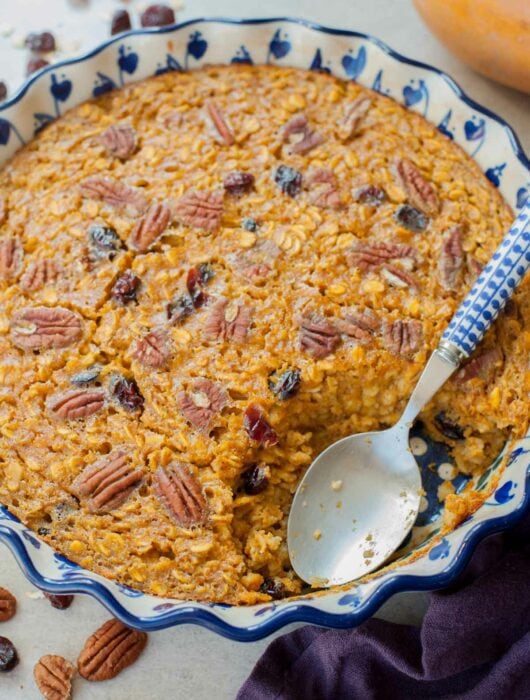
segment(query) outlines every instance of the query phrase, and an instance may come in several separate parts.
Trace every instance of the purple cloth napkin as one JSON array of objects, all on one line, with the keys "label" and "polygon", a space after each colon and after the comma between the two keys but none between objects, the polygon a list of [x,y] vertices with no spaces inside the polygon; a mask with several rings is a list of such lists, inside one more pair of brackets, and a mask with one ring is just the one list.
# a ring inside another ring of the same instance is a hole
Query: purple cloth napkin
[{"label": "purple cloth napkin", "polygon": [[238,694],[238,700],[299,699],[376,699],[409,700],[419,698],[445,698],[471,700],[530,700],[530,513],[510,532],[489,538],[479,545],[470,563],[454,586],[433,594],[421,628],[372,619],[353,631],[333,631],[307,626],[275,640],[269,647]]}]

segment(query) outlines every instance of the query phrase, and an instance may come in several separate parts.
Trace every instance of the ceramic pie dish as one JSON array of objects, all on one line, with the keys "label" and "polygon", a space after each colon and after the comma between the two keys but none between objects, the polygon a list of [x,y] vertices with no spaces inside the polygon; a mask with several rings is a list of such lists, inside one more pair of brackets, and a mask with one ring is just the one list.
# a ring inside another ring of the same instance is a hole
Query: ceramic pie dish
[{"label": "ceramic pie dish", "polygon": [[[528,163],[511,131],[496,118],[467,99],[447,77],[433,70],[397,56],[377,41],[357,34],[319,28],[289,19],[242,22],[215,20],[193,22],[170,29],[135,32],[120,37],[82,58],[51,67],[33,78],[5,107],[0,117],[0,156],[6,159],[41,127],[80,102],[129,82],[169,71],[197,67],[205,63],[269,63],[330,72],[390,96],[422,114],[476,158],[486,175],[515,210],[523,204],[528,193]],[[462,488],[461,476],[448,477],[448,456],[440,444],[429,444],[420,431],[414,435],[414,450],[426,476],[433,473],[432,462],[438,466],[434,478],[424,479],[427,495],[407,556],[397,568],[379,574],[349,588],[242,608],[154,597],[100,577],[57,555],[2,508],[0,512],[0,537],[6,540],[31,580],[47,590],[91,593],[129,625],[151,629],[192,621],[238,639],[255,639],[288,622],[301,620],[333,626],[352,626],[363,620],[394,590],[442,587],[463,565],[477,538],[505,526],[522,511],[526,498],[527,444],[511,445],[504,461],[499,460],[473,484],[475,490],[489,494],[479,510],[444,538],[440,535],[436,491],[442,481],[452,480],[455,490]]]}]

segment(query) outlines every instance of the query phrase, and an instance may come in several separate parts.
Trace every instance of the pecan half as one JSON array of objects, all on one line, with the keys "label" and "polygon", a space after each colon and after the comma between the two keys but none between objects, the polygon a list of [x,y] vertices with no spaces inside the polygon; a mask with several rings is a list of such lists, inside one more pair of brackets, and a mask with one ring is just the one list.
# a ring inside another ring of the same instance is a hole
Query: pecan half
[{"label": "pecan half", "polygon": [[0,622],[4,622],[9,620],[16,614],[17,603],[16,599],[9,591],[4,588],[0,587]]},{"label": "pecan half", "polygon": [[169,339],[167,332],[163,329],[155,329],[147,334],[136,342],[132,355],[138,362],[147,367],[155,369],[159,369],[165,366],[170,356]]},{"label": "pecan half", "polygon": [[176,202],[176,216],[183,224],[206,230],[210,232],[216,230],[220,225],[223,213],[223,195],[222,191],[207,192],[195,190],[189,190]]},{"label": "pecan half", "polygon": [[152,244],[163,234],[169,223],[171,218],[171,210],[167,205],[158,202],[150,206],[150,207],[142,219],[137,222],[131,234],[129,241],[131,246],[141,252],[147,251]]},{"label": "pecan half", "polygon": [[8,279],[12,279],[16,277],[20,271],[24,253],[20,240],[16,237],[9,237],[0,241],[0,278]]},{"label": "pecan half", "polygon": [[387,263],[382,266],[380,271],[382,276],[393,286],[400,288],[405,288],[409,287],[413,289],[418,289],[418,285],[416,279],[409,273],[401,267]]},{"label": "pecan half", "polygon": [[11,321],[11,335],[14,345],[22,349],[31,350],[58,348],[64,348],[71,345],[82,336],[81,319],[77,314],[63,307],[27,307],[15,313]]},{"label": "pecan half", "polygon": [[500,347],[495,346],[481,352],[477,355],[466,362],[460,370],[454,375],[454,380],[457,384],[461,384],[475,378],[479,378],[486,382],[490,381],[494,376],[497,370],[502,366],[504,359],[503,353]]},{"label": "pecan half", "polygon": [[109,127],[102,133],[99,139],[102,144],[109,155],[124,160],[128,159],[136,151],[138,143],[137,134],[134,128],[128,124],[117,124]]},{"label": "pecan half", "polygon": [[214,100],[209,100],[206,104],[206,111],[209,119],[217,135],[219,141],[227,145],[231,145],[235,143],[235,138],[226,118]]},{"label": "pecan half", "polygon": [[419,349],[422,337],[422,324],[418,321],[403,321],[399,320],[392,322],[383,321],[382,328],[382,336],[383,342],[386,347],[392,354],[410,357]]},{"label": "pecan half", "polygon": [[75,666],[61,656],[57,655],[44,655],[37,663],[34,668],[34,677],[36,684],[43,696],[47,700],[70,700],[72,689],[72,680],[76,672]]},{"label": "pecan half", "polygon": [[171,516],[180,526],[188,528],[193,526],[204,525],[208,519],[208,504],[200,483],[187,466],[181,463],[173,463],[164,468],[159,467],[153,476],[153,486],[156,494]]},{"label": "pecan half", "polygon": [[55,261],[44,258],[30,265],[20,280],[20,285],[23,290],[29,292],[36,291],[57,280],[59,276],[59,267]]},{"label": "pecan half", "polygon": [[288,149],[288,153],[293,154],[305,154],[323,142],[324,138],[310,127],[307,117],[303,114],[299,114],[292,117],[284,126],[282,132],[282,138],[283,142],[289,144]]},{"label": "pecan half", "polygon": [[136,630],[132,630],[116,619],[111,619],[105,623],[92,635],[87,640],[79,656],[77,663],[78,670],[81,676],[90,681],[104,681],[115,677],[122,671],[136,661],[147,644],[147,634]]},{"label": "pecan half", "polygon": [[68,420],[72,420],[89,417],[97,412],[103,407],[105,400],[105,393],[101,390],[93,390],[89,391],[81,390],[73,390],[54,398],[50,403],[50,408],[57,417]]},{"label": "pecan half", "polygon": [[397,171],[408,198],[411,204],[430,216],[437,214],[440,208],[440,204],[438,196],[434,187],[428,180],[426,180],[418,168],[409,159],[401,159],[397,165]]},{"label": "pecan half", "polygon": [[340,342],[340,335],[336,327],[328,318],[315,314],[311,314],[304,317],[301,322],[300,329],[300,344],[301,348],[316,358],[323,358],[335,351]]},{"label": "pecan half", "polygon": [[213,340],[233,340],[241,343],[246,338],[250,324],[252,315],[252,309],[245,305],[235,301],[229,303],[227,299],[222,298],[217,301],[212,308],[208,318],[205,324],[204,331],[206,337]]},{"label": "pecan half", "polygon": [[369,309],[365,309],[361,314],[347,314],[344,319],[340,319],[336,321],[337,327],[342,334],[360,342],[365,343],[371,340],[375,334],[379,332],[381,325],[380,319]]},{"label": "pecan half", "polygon": [[94,513],[106,513],[122,506],[135,488],[140,484],[143,475],[141,469],[133,469],[129,463],[127,452],[120,450],[115,450],[84,469],[74,481],[71,488],[72,492],[78,497],[87,499],[87,508]]},{"label": "pecan half", "polygon": [[456,289],[460,274],[462,270],[464,262],[463,239],[463,232],[461,226],[455,225],[448,233],[443,241],[438,261],[438,272],[441,285],[447,290],[452,290]]},{"label": "pecan half", "polygon": [[318,168],[309,175],[308,184],[310,193],[309,198],[311,203],[319,207],[336,209],[340,208],[342,204],[339,192],[337,179],[335,174],[331,169],[325,168]]},{"label": "pecan half", "polygon": [[4,198],[0,196],[0,225],[2,225],[7,219],[7,204]]},{"label": "pecan half", "polygon": [[413,247],[401,244],[380,242],[371,244],[367,243],[359,244],[347,254],[347,260],[350,265],[354,265],[363,271],[373,270],[378,268],[383,264],[391,260],[411,260],[413,264],[417,256],[415,249]]},{"label": "pecan half", "polygon": [[139,189],[131,187],[120,181],[100,176],[93,176],[88,178],[81,183],[81,193],[83,197],[103,201],[111,206],[115,208],[122,209],[129,206],[136,212],[140,214],[146,210],[147,206],[147,199],[144,193]]},{"label": "pecan half", "polygon": [[194,427],[203,432],[208,433],[216,416],[221,412],[228,402],[228,394],[222,386],[205,378],[199,378],[192,383],[188,392],[183,391],[178,394],[177,398],[180,409],[183,415]]},{"label": "pecan half", "polygon": [[343,119],[337,124],[337,135],[342,141],[346,141],[357,135],[364,119],[368,112],[371,106],[371,98],[365,96],[361,96],[350,104]]}]

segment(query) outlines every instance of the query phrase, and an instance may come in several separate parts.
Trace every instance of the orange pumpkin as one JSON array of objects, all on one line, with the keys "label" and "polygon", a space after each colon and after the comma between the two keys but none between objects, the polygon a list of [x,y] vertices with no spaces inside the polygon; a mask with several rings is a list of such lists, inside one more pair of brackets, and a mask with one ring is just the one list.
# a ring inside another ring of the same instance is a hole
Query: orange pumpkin
[{"label": "orange pumpkin", "polygon": [[497,81],[526,92],[530,92],[530,0],[414,0],[414,4],[426,23],[441,41],[462,60],[479,72]]}]

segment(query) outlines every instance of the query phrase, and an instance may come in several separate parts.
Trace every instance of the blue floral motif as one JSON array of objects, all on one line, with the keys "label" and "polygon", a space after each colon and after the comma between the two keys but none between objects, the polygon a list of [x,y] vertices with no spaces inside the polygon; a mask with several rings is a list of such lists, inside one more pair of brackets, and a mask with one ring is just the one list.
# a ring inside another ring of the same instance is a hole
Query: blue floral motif
[{"label": "blue floral motif", "polygon": [[494,499],[498,505],[503,505],[513,499],[515,494],[514,495],[513,489],[518,485],[509,479],[507,482],[497,489],[494,495]]},{"label": "blue floral motif", "polygon": [[[208,48],[208,43],[203,37],[201,31],[196,31],[190,35],[187,47],[186,53],[186,57],[191,56],[196,60],[200,60],[204,55]],[[187,57],[186,59],[186,67],[187,65]]]},{"label": "blue floral motif", "polygon": [[9,511],[6,506],[0,505],[0,520],[6,520],[14,522],[19,522],[17,518],[9,512]]},{"label": "blue floral motif", "polygon": [[511,466],[516,459],[517,459],[524,454],[528,454],[530,453],[530,449],[526,449],[522,447],[517,448],[511,452],[508,458],[506,466],[507,468]]},{"label": "blue floral motif", "polygon": [[525,205],[527,201],[530,196],[530,183],[526,186],[522,187],[518,189],[516,197],[516,207],[521,208]]},{"label": "blue floral motif", "polygon": [[117,88],[118,86],[109,76],[102,73],[98,71],[96,74],[97,78],[92,92],[93,97],[98,97],[111,91]]},{"label": "blue floral motif", "polygon": [[160,75],[171,72],[175,72],[182,71],[183,69],[180,63],[174,57],[167,53],[166,57],[166,61],[165,65],[158,64],[160,65],[155,72],[155,75]]},{"label": "blue floral motif", "polygon": [[154,611],[163,612],[172,609],[176,607],[176,604],[172,603],[162,603],[152,607],[153,612]]},{"label": "blue floral motif", "polygon": [[60,110],[59,103],[63,103],[67,101],[71,94],[73,85],[71,81],[62,75],[62,80],[58,80],[56,73],[51,73],[51,82],[50,91],[53,97],[56,116],[60,116]]},{"label": "blue floral motif", "polygon": [[362,45],[354,56],[351,49],[348,54],[344,55],[341,61],[342,66],[347,76],[352,80],[356,80],[363,71],[366,65],[366,49]]},{"label": "blue floral motif", "polygon": [[452,117],[452,110],[450,109],[446,114],[442,120],[438,125],[438,130],[447,137],[452,140],[454,140],[454,136],[453,132],[449,129],[449,125]]},{"label": "blue floral motif", "polygon": [[21,145],[25,144],[24,140],[20,133],[13,123],[4,118],[0,118],[0,145],[7,145],[10,139],[12,132],[17,137]]},{"label": "blue floral motif", "polygon": [[486,121],[482,118],[478,119],[475,115],[464,123],[464,134],[467,141],[473,141],[478,142],[470,155],[474,157],[482,147],[484,143],[486,135]]},{"label": "blue floral motif", "polygon": [[427,116],[429,104],[429,92],[424,80],[420,79],[416,88],[415,81],[411,79],[410,83],[403,88],[403,96],[406,107],[410,107],[418,104],[424,101],[423,117]]},{"label": "blue floral motif", "polygon": [[430,560],[444,559],[448,557],[450,552],[450,545],[447,539],[443,538],[441,542],[430,550],[428,555]]},{"label": "blue floral motif", "polygon": [[324,66],[323,62],[322,53],[320,48],[318,48],[315,53],[315,55],[312,61],[310,66],[310,70],[321,71],[329,74],[331,71],[329,67]]},{"label": "blue floral motif", "polygon": [[381,68],[376,75],[376,76],[372,84],[372,90],[377,91],[375,92],[383,93],[382,81],[383,71]]},{"label": "blue floral motif", "polygon": [[249,52],[245,46],[241,45],[237,52],[231,60],[231,64],[240,64],[253,65],[254,62]]},{"label": "blue floral motif", "polygon": [[268,605],[258,609],[254,614],[254,616],[258,617],[272,612],[276,609],[277,605],[278,604],[275,603]]},{"label": "blue floral motif", "polygon": [[35,120],[34,127],[34,135],[36,135],[46,126],[57,118],[53,115],[45,113],[40,113],[40,112],[33,115]]},{"label": "blue floral motif", "polygon": [[144,593],[141,591],[130,587],[123,584],[117,583],[116,586],[121,593],[130,598],[139,598],[144,596]]},{"label": "blue floral motif", "polygon": [[292,47],[287,34],[282,38],[281,29],[278,29],[274,34],[269,46],[266,63],[269,63],[272,56],[277,59],[283,58],[290,52]]},{"label": "blue floral motif", "polygon": [[362,600],[360,595],[356,593],[349,593],[342,596],[338,599],[338,605],[343,606],[350,606],[351,608],[355,608],[359,606]]},{"label": "blue floral motif", "polygon": [[30,530],[23,530],[22,533],[23,538],[28,542],[36,549],[40,549],[41,545],[41,543],[34,535]]},{"label": "blue floral motif", "polygon": [[131,75],[134,74],[138,67],[139,57],[137,53],[130,50],[123,45],[119,46],[119,55],[118,62],[120,86],[124,86],[124,73]]},{"label": "blue floral motif", "polygon": [[60,571],[74,573],[82,568],[78,565],[64,557],[64,556],[57,553],[54,553],[53,557],[57,567]]},{"label": "blue floral motif", "polygon": [[486,170],[485,175],[496,187],[500,187],[500,181],[504,170],[505,170],[507,163],[502,163],[502,164],[490,168]]}]

